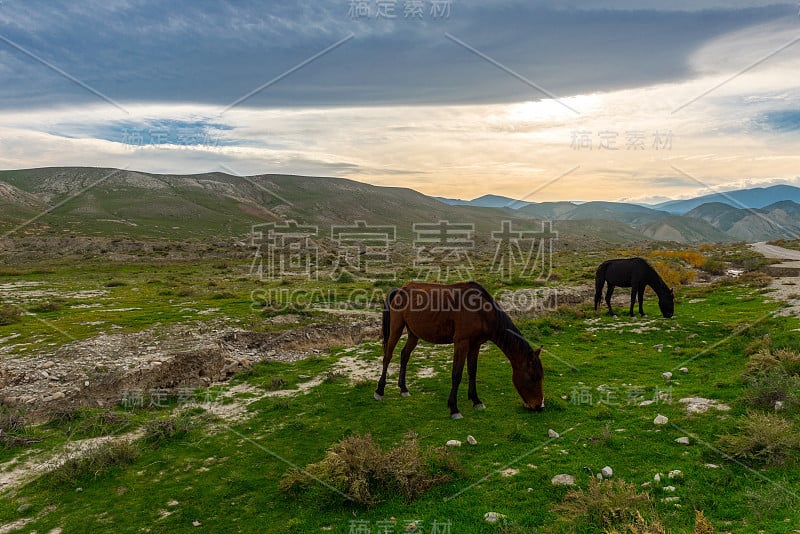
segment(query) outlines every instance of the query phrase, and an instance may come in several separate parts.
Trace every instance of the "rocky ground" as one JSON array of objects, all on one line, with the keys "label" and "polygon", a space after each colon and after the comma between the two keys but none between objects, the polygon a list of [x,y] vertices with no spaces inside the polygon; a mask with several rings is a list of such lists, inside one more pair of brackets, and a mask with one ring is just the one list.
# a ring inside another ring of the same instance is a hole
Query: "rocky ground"
[{"label": "rocky ground", "polygon": [[[45,416],[49,412],[80,406],[100,407],[118,404],[128,391],[170,390],[209,386],[250,368],[256,362],[267,360],[293,361],[332,346],[351,345],[379,337],[379,316],[342,316],[333,322],[308,325],[277,332],[263,333],[231,328],[218,321],[209,323],[195,322],[167,327],[155,326],[139,332],[103,334],[90,339],[68,343],[51,351],[42,352],[34,356],[5,356],[0,364],[0,395],[5,404],[25,406],[32,416]],[[286,316],[280,316],[279,322],[287,322]]]}]

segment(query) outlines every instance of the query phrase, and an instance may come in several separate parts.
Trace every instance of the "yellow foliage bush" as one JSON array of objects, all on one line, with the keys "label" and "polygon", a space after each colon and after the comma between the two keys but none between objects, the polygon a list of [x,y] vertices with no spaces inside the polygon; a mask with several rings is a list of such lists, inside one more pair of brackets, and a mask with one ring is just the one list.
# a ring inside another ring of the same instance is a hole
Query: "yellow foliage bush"
[{"label": "yellow foliage bush", "polygon": [[664,261],[657,261],[650,263],[658,273],[667,285],[672,288],[689,284],[695,280],[696,272],[690,269],[685,268],[681,266]]}]

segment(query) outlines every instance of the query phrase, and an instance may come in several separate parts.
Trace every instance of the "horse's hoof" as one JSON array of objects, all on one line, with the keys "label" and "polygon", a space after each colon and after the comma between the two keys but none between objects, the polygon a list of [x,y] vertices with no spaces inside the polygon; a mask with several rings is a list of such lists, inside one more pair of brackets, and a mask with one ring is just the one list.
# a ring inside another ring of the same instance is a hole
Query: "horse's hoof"
[{"label": "horse's hoof", "polygon": [[463,415],[460,413],[456,412],[456,413],[451,414],[451,418],[455,420],[458,420],[463,418]]},{"label": "horse's hoof", "polygon": [[410,392],[406,391],[405,392],[401,392],[401,397],[409,397],[411,396]]},{"label": "horse's hoof", "polygon": [[474,409],[479,410],[483,410],[486,408],[484,404],[483,403],[479,403],[474,405]]},{"label": "horse's hoof", "polygon": [[384,395],[381,395],[376,392],[375,392],[373,396],[374,396],[374,399],[379,401],[382,400],[383,396]]}]

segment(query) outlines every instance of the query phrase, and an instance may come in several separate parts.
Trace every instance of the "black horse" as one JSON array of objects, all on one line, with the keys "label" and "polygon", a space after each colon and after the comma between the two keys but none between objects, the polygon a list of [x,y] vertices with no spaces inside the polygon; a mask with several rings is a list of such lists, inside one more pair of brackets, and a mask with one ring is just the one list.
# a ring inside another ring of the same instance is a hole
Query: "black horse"
[{"label": "black horse", "polygon": [[627,259],[616,259],[603,262],[596,271],[595,311],[597,309],[602,297],[603,286],[608,282],[608,287],[605,300],[610,314],[615,316],[611,304],[611,299],[615,286],[626,287],[631,287],[631,295],[630,316],[634,316],[634,307],[638,294],[639,312],[644,317],[643,302],[643,297],[646,286],[650,286],[656,293],[659,299],[659,307],[663,316],[670,319],[674,313],[674,293],[653,268],[643,258],[631,258]]}]

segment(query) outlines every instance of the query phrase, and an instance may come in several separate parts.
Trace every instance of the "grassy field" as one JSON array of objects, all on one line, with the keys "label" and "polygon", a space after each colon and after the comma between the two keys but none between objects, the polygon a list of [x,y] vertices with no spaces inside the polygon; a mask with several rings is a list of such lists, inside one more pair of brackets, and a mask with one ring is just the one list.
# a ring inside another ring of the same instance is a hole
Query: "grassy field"
[{"label": "grassy field", "polygon": [[[762,444],[753,449],[721,436],[747,437],[747,422],[759,414],[777,414],[771,403],[776,389],[785,394],[791,378],[770,386],[743,375],[750,357],[765,347],[800,349],[798,319],[773,316],[780,304],[765,301],[765,290],[756,283],[731,282],[681,288],[673,320],[660,318],[653,295],[645,302],[648,318],[611,318],[582,305],[559,308],[539,317],[521,316],[515,320],[529,341],[544,345],[546,410],[538,414],[526,411],[510,381],[510,365],[495,346],[486,347],[479,360],[478,390],[488,409],[474,412],[466,399],[466,383],[461,388],[462,421],[448,418],[451,346],[419,345],[409,365],[411,398],[401,398],[391,376],[383,402],[371,398],[380,366],[380,340],[326,350],[294,363],[264,362],[226,384],[194,391],[190,407],[173,398],[160,408],[85,409],[54,415],[49,423],[18,432],[32,440],[26,445],[7,442],[0,461],[37,451],[57,450],[76,440],[136,432],[132,445],[100,443],[78,459],[14,491],[0,502],[0,525],[18,521],[26,531],[174,532],[204,529],[216,532],[601,532],[635,522],[638,511],[649,524],[661,523],[670,532],[691,532],[699,509],[720,532],[789,532],[800,529],[798,443],[779,443],[784,456]],[[32,313],[0,328],[0,339],[13,335],[14,355],[31,354],[106,330],[136,332],[153,325],[218,320],[234,328],[265,330],[264,312],[250,306],[253,289],[288,287],[278,282],[266,285],[247,276],[244,267],[220,262],[189,264],[109,266],[98,264],[25,269],[4,273],[3,283],[42,283],[34,288],[47,292],[20,302]],[[368,435],[385,451],[403,444],[412,431],[426,457],[420,469],[440,482],[410,501],[400,486],[372,487],[376,502],[369,506],[354,503],[337,491],[348,490],[340,476],[309,483],[303,492],[283,491],[279,482],[293,469],[320,462],[337,442]],[[551,285],[589,283],[597,260],[566,252],[558,256]],[[611,493],[606,509],[550,479],[557,474],[573,474],[578,489]],[[789,390],[777,424],[797,435],[799,406]],[[690,415],[680,398],[711,398],[731,408]],[[341,290],[386,289],[380,284],[324,282],[321,287]],[[593,477],[608,465],[618,486],[589,487]],[[488,280],[491,289],[524,287],[524,281]],[[316,311],[301,315],[303,322],[336,319]],[[218,405],[245,410],[237,417],[226,417]],[[501,514],[494,525],[483,521],[487,512]],[[666,425],[653,424],[659,413],[670,420]],[[11,408],[3,408],[4,425],[12,418]],[[453,438],[464,445],[442,449]],[[716,251],[722,257],[734,258],[736,252]],[[475,437],[477,445],[466,444],[468,434]],[[689,437],[688,447],[674,440]],[[307,282],[296,287],[320,287]]]}]

